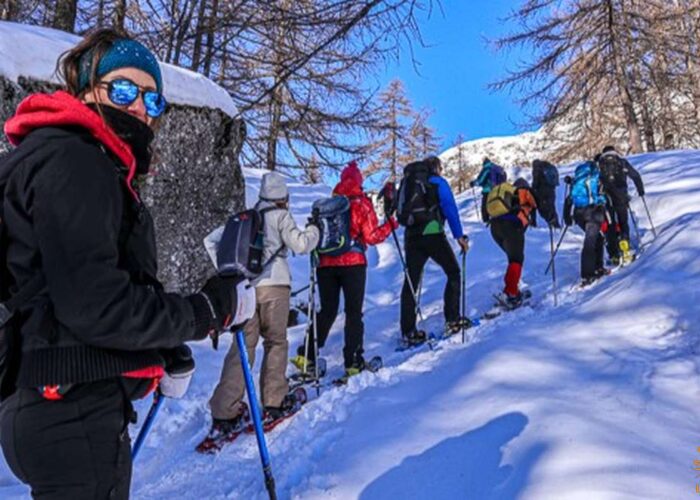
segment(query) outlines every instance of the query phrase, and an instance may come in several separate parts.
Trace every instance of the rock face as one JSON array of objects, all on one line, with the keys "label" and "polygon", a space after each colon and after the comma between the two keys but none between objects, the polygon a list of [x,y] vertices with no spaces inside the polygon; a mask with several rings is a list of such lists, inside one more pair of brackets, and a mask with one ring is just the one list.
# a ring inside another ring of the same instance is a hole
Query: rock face
[{"label": "rock face", "polygon": [[[156,134],[154,163],[151,168],[153,174],[140,181],[140,191],[155,220],[159,260],[159,277],[168,291],[189,292],[195,290],[214,269],[201,241],[210,230],[224,223],[229,215],[244,208],[245,185],[238,158],[245,136],[245,126],[241,120],[235,120],[220,110],[179,105],[173,105],[165,115]],[[12,115],[19,103],[28,93],[54,91],[55,85],[22,78],[15,83],[0,76],[0,126]],[[0,139],[0,157],[12,148],[3,135]]]}]

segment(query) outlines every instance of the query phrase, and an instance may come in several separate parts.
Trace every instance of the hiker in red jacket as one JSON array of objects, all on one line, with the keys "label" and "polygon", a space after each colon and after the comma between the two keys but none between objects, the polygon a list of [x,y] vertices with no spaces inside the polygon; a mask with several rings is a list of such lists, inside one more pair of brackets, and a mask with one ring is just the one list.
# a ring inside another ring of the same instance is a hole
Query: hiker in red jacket
[{"label": "hiker in red jacket", "polygon": [[[364,369],[363,346],[364,326],[362,316],[367,270],[367,260],[365,254],[367,246],[383,242],[398,225],[393,217],[380,226],[371,201],[362,191],[363,176],[354,160],[342,171],[340,183],[335,187],[333,194],[347,196],[350,201],[350,237],[354,240],[350,250],[339,256],[321,256],[317,275],[321,309],[317,316],[318,344],[319,349],[325,345],[330,329],[337,315],[341,289],[343,293],[345,306],[345,332],[344,363],[347,376],[355,375]],[[303,343],[298,349],[298,355],[293,364],[303,366],[306,360],[307,372],[313,372],[314,354],[311,349],[308,360],[303,359],[305,350]],[[313,338],[309,338],[309,345],[313,345]],[[306,334],[313,335],[313,331]]]}]

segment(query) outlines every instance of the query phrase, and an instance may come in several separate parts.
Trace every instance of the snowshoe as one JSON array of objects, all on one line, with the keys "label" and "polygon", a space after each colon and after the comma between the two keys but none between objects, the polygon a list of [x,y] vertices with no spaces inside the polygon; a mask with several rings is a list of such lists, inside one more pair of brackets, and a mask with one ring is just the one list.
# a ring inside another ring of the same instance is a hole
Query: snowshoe
[{"label": "snowshoe", "polygon": [[504,293],[493,295],[497,302],[496,305],[501,307],[504,310],[508,311],[516,309],[524,305],[526,305],[532,294],[530,290],[525,290],[520,292],[515,296],[509,296]]},{"label": "snowshoe", "polygon": [[429,336],[424,330],[418,330],[416,329],[406,335],[402,335],[402,337],[396,350],[401,351],[408,350],[422,345],[428,340]]},{"label": "snowshoe", "polygon": [[[282,422],[295,415],[308,400],[307,393],[303,387],[296,387],[286,395],[280,407],[265,407],[262,419],[263,428],[264,432],[269,432]],[[245,431],[253,433],[254,429],[251,423]]]},{"label": "snowshoe", "polygon": [[214,419],[210,431],[203,441],[198,444],[195,449],[197,452],[205,454],[214,454],[220,451],[226,445],[235,441],[238,436],[248,429],[250,421],[250,416],[248,406],[242,402],[241,405],[241,413],[233,419]]},{"label": "snowshoe", "polygon": [[452,322],[447,322],[441,336],[433,335],[430,336],[429,340],[435,342],[445,340],[453,335],[461,333],[463,328],[466,330],[470,328],[479,324],[479,320],[465,317]]},{"label": "snowshoe", "polygon": [[376,373],[383,365],[383,359],[379,356],[374,356],[369,361],[360,363],[360,365],[347,368],[343,376],[333,381],[333,385],[339,386],[346,385],[351,377],[355,376],[366,370],[372,373]]}]

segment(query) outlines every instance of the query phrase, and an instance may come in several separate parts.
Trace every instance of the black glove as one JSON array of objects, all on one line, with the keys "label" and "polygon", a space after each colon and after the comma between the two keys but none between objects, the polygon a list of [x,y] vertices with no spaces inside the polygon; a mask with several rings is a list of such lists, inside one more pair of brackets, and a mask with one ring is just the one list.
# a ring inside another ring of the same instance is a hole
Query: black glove
[{"label": "black glove", "polygon": [[476,186],[476,180],[474,180],[470,182],[469,186],[473,188],[474,187]]},{"label": "black glove", "polygon": [[642,189],[638,190],[638,193],[640,197],[644,197],[645,196],[645,192],[644,188],[640,188]]},{"label": "black glove", "polygon": [[241,276],[227,276],[223,277],[218,275],[210,278],[203,287],[199,293],[187,297],[193,307],[195,319],[195,340],[204,339],[207,335],[211,335],[216,349],[219,333],[229,328],[237,329],[243,326],[246,322],[255,313],[255,293],[253,288],[249,285],[248,280]]},{"label": "black glove", "polygon": [[571,176],[568,175],[564,177],[564,182],[567,184],[572,184],[573,181]]},{"label": "black glove", "polygon": [[573,221],[571,215],[569,214],[564,214],[564,221],[566,226],[571,226],[573,225]]}]

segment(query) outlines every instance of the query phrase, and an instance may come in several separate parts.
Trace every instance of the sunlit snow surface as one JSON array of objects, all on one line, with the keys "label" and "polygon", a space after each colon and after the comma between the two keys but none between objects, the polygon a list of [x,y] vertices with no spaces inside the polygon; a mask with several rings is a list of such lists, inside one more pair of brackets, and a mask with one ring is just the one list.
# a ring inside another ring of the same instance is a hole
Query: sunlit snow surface
[{"label": "sunlit snow surface", "polygon": [[[698,481],[693,460],[700,460],[697,403],[700,393],[696,350],[699,315],[697,305],[700,280],[700,152],[668,152],[631,158],[642,174],[647,187],[647,198],[659,235],[654,241],[641,200],[634,194],[632,205],[640,224],[645,250],[637,262],[583,291],[571,289],[578,280],[582,232],[577,228],[569,230],[557,260],[559,307],[553,308],[550,277],[543,274],[549,255],[549,232],[544,228],[528,230],[524,279],[534,293],[533,308],[524,308],[470,330],[467,345],[458,336],[431,350],[397,353],[399,299],[402,276],[399,257],[391,239],[370,251],[365,313],[365,356],[382,355],[387,367],[376,374],[355,376],[346,388],[328,390],[267,436],[279,498],[313,499],[670,499],[693,498]],[[207,404],[231,338],[226,338],[216,353],[206,341],[194,345],[198,368],[186,399],[166,402],[133,470],[132,497],[142,499],[203,498],[266,499],[255,437],[244,436],[217,456],[202,456],[193,451],[211,424]],[[468,308],[473,316],[489,308],[492,294],[500,289],[507,260],[478,221],[471,196],[456,197],[473,246],[467,258]],[[441,328],[443,277],[436,266],[427,266],[421,302],[428,330]],[[304,224],[314,198],[328,194],[329,187],[301,185],[290,181],[291,201],[297,223]],[[343,318],[340,314],[324,351],[331,378],[342,373]],[[0,498],[26,497],[28,490],[16,481],[4,464],[0,468]],[[295,290],[308,282],[308,256],[291,258]],[[261,172],[246,170],[248,205],[256,200]],[[305,326],[290,328],[290,354],[301,341]],[[145,416],[150,400],[137,403],[141,419]]]}]

